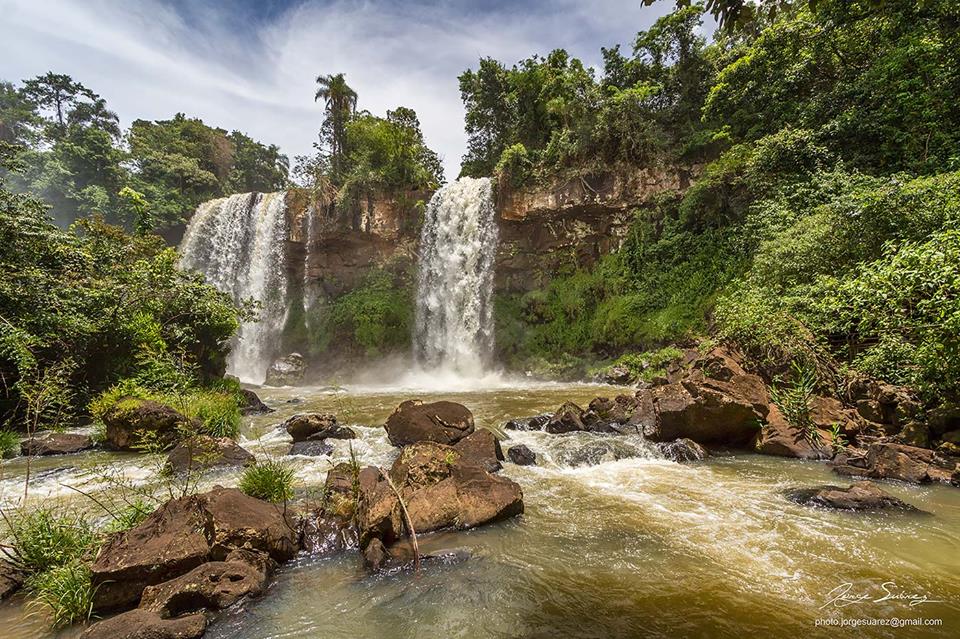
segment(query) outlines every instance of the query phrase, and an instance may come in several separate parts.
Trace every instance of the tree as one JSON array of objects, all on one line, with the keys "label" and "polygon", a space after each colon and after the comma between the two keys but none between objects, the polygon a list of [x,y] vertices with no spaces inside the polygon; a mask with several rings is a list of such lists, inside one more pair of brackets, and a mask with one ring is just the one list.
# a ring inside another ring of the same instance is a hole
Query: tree
[{"label": "tree", "polygon": [[51,109],[55,118],[56,130],[61,133],[66,129],[67,110],[76,105],[84,98],[94,101],[99,97],[84,86],[67,75],[49,72],[44,75],[24,82],[22,93],[26,99],[41,109]]},{"label": "tree", "polygon": [[0,84],[0,142],[6,142],[12,144],[28,144],[32,128],[40,122],[40,118],[36,111],[35,105],[25,99],[22,93],[16,89],[12,83],[3,81]]},{"label": "tree", "polygon": [[315,95],[315,101],[323,100],[325,104],[325,118],[321,135],[325,140],[328,146],[332,171],[335,177],[339,177],[343,169],[343,159],[345,147],[346,125],[355,111],[358,97],[357,93],[346,83],[345,74],[339,74],[321,75],[316,78],[318,88]]}]

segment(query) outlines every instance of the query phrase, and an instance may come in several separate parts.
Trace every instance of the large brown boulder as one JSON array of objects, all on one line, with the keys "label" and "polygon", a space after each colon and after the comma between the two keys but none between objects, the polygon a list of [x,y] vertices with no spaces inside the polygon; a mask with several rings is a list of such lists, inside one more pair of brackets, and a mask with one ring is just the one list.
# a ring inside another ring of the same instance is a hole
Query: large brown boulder
[{"label": "large brown boulder", "polygon": [[268,369],[265,375],[264,385],[269,386],[294,386],[300,383],[303,379],[306,369],[306,363],[302,355],[298,353],[292,353],[274,361]]},{"label": "large brown boulder", "polygon": [[94,444],[90,436],[79,433],[64,433],[48,432],[30,439],[24,440],[21,444],[21,454],[27,456],[44,456],[76,453],[93,448]]},{"label": "large brown boulder", "polygon": [[254,455],[229,438],[216,438],[203,435],[186,439],[175,446],[168,455],[167,461],[169,469],[176,473],[218,467],[249,466],[255,463]]},{"label": "large brown boulder", "polygon": [[[453,447],[431,442],[422,442],[405,448],[390,469],[390,479],[402,496],[414,528],[418,534],[448,528],[467,529],[523,513],[522,492],[519,485],[507,478],[495,476],[468,460]],[[389,545],[402,536],[404,531],[399,502],[390,484],[373,468],[361,472],[358,523],[362,543],[366,546],[370,539],[377,538]]]},{"label": "large brown boulder", "polygon": [[891,443],[881,442],[871,444],[863,456],[839,455],[832,464],[834,472],[843,475],[865,477],[877,479],[891,479],[914,483],[925,483],[934,482],[951,483],[953,477],[958,471],[957,459],[938,454],[933,450]]},{"label": "large brown boulder", "polygon": [[205,610],[220,610],[231,606],[245,596],[258,596],[264,592],[269,578],[269,571],[263,570],[249,562],[240,560],[207,562],[178,577],[154,586],[147,586],[143,592],[139,608],[157,613],[165,619]]},{"label": "large brown boulder", "polygon": [[490,472],[495,472],[501,469],[501,462],[505,458],[498,438],[489,429],[481,428],[458,442],[454,446],[455,450],[461,453],[465,461],[479,466]]},{"label": "large brown boulder", "polygon": [[886,493],[873,483],[869,481],[860,481],[846,488],[834,486],[823,486],[814,488],[794,489],[786,491],[787,498],[802,505],[848,510],[872,510],[895,509],[909,511],[917,511],[918,509]]},{"label": "large brown boulder", "polygon": [[780,409],[775,405],[771,403],[766,421],[757,435],[753,446],[759,453],[768,455],[806,459],[826,459],[830,457],[832,452],[829,432],[818,429],[816,438],[789,424]]},{"label": "large brown boulder", "polygon": [[572,402],[566,402],[552,415],[544,427],[545,432],[553,434],[559,434],[586,430],[586,425],[582,418],[584,411],[576,404]]},{"label": "large brown boulder", "polygon": [[101,611],[129,607],[137,604],[145,587],[158,584],[184,574],[208,561],[224,559],[229,553],[238,548],[263,552],[278,562],[289,560],[297,552],[299,536],[292,518],[275,505],[248,496],[235,489],[217,487],[207,493],[171,500],[162,506],[137,527],[114,535],[101,549],[92,567],[92,582],[95,587],[94,608]]},{"label": "large brown boulder", "polygon": [[316,440],[329,438],[338,439],[356,439],[356,434],[352,429],[339,425],[335,415],[315,413],[296,414],[288,419],[280,426],[290,434],[294,442],[304,441],[310,439]]},{"label": "large brown boulder", "polygon": [[404,446],[423,441],[452,445],[474,432],[474,420],[471,411],[461,404],[447,401],[424,403],[418,400],[409,400],[400,404],[387,421],[385,426],[390,442],[395,446]]},{"label": "large brown boulder", "polygon": [[274,410],[265,404],[255,392],[249,389],[244,388],[239,390],[243,401],[240,406],[241,414],[245,415],[261,414],[274,412]]},{"label": "large brown boulder", "polygon": [[204,634],[207,622],[205,614],[200,613],[190,614],[179,618],[165,619],[158,614],[147,610],[135,609],[93,624],[81,635],[81,639],[197,639]]},{"label": "large brown boulder", "polygon": [[102,419],[106,427],[106,445],[117,450],[133,450],[141,441],[140,433],[150,433],[161,444],[172,444],[178,439],[183,429],[196,430],[200,425],[170,406],[150,400],[144,400],[130,397],[126,397],[119,400],[105,412]]}]

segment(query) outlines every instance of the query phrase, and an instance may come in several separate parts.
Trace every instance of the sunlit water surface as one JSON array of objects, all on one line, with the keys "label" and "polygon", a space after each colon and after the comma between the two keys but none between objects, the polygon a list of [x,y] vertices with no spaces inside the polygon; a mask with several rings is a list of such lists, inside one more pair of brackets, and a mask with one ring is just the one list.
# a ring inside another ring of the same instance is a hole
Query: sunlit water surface
[{"label": "sunlit water surface", "polygon": [[[664,460],[643,440],[576,433],[564,436],[501,430],[507,419],[551,410],[567,399],[584,404],[597,395],[616,395],[616,388],[581,385],[498,383],[492,390],[425,391],[422,377],[388,387],[262,389],[261,397],[278,412],[246,419],[242,444],[259,455],[283,455],[290,439],[275,427],[286,417],[304,411],[334,412],[360,434],[351,444],[362,463],[388,467],[395,454],[380,426],[400,401],[414,397],[460,401],[472,409],[479,427],[491,428],[505,438],[504,447],[523,442],[538,454],[540,466],[522,468],[506,462],[503,473],[521,484],[527,509],[521,517],[472,531],[421,536],[422,551],[467,547],[473,556],[465,562],[385,575],[367,575],[356,553],[323,559],[304,557],[282,567],[267,595],[218,617],[205,636],[217,639],[252,639],[302,637],[702,637],[835,636],[852,630],[817,626],[818,618],[939,618],[941,627],[867,627],[854,632],[867,637],[960,637],[960,489],[885,483],[884,489],[932,515],[900,513],[857,514],[805,508],[786,501],[781,492],[792,487],[847,483],[820,464],[738,453],[684,466]],[[91,469],[106,465],[145,485],[152,481],[154,469],[142,456],[99,453],[35,461],[30,499],[61,500],[89,509],[89,502],[69,487],[91,492],[104,488],[102,473]],[[337,440],[330,458],[292,457],[299,473],[298,499],[307,504],[317,497],[330,465],[349,458],[351,442]],[[20,599],[0,605],[0,637],[51,637],[42,615],[26,615]],[[17,459],[2,465],[0,502],[8,507],[22,497],[24,462]],[[840,609],[828,605],[828,592],[847,582],[853,594],[866,593],[870,600]],[[911,605],[901,600],[871,601],[884,595],[883,582],[895,582],[887,590],[923,594],[940,602]],[[202,485],[235,484],[240,474],[234,470],[212,473]]]}]

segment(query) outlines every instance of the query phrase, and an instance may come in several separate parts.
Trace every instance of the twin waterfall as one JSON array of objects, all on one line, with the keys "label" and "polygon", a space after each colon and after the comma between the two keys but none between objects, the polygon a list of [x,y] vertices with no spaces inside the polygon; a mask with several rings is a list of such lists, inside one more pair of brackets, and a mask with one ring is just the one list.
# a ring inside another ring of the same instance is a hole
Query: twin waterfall
[{"label": "twin waterfall", "polygon": [[[437,370],[466,379],[480,378],[491,362],[494,335],[492,309],[493,274],[498,235],[490,179],[463,178],[438,190],[429,203],[421,232],[417,286],[414,355],[417,366],[425,372]],[[288,277],[298,269],[288,268],[287,244],[290,234],[285,192],[239,194],[201,204],[190,221],[180,247],[182,267],[204,273],[207,281],[239,302],[250,298],[259,302],[258,319],[242,325],[228,361],[228,372],[246,382],[262,383],[268,366],[280,353],[281,335],[290,303],[289,293],[301,288],[305,307],[316,303],[317,291],[305,280],[302,286],[289,286]],[[311,210],[304,241],[307,258],[316,241]]]},{"label": "twin waterfall", "polygon": [[243,323],[228,360],[228,372],[247,382],[262,383],[268,366],[277,353],[287,310],[287,282],[285,246],[288,235],[285,193],[247,193],[202,203],[190,221],[180,247],[182,267],[202,272],[210,284],[233,297],[236,302],[250,298],[260,303],[257,321]]},{"label": "twin waterfall", "polygon": [[465,177],[436,191],[429,204],[421,232],[414,346],[417,364],[426,370],[437,369],[464,377],[475,378],[481,377],[492,356],[494,336],[492,300],[494,267],[498,236],[491,181],[487,178],[473,178]]}]

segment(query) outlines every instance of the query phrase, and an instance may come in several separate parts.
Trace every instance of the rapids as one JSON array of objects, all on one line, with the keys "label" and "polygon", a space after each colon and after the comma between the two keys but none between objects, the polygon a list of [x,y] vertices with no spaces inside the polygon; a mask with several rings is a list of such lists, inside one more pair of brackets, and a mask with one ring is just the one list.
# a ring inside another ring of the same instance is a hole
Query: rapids
[{"label": "rapids", "polygon": [[[566,399],[584,404],[596,395],[616,393],[615,387],[503,381],[499,388],[440,392],[413,388],[410,382],[389,387],[291,388],[257,390],[276,413],[245,418],[242,445],[259,455],[284,455],[289,437],[274,426],[299,411],[333,412],[359,432],[357,441],[329,440],[336,446],[332,457],[291,457],[298,473],[298,506],[318,501],[327,469],[350,458],[351,445],[361,464],[389,465],[396,454],[380,425],[400,401],[414,397],[460,401],[472,409],[478,426],[493,428],[504,438],[504,448],[523,442],[537,453],[539,466],[521,467],[506,462],[502,471],[522,485],[527,511],[519,518],[470,531],[421,536],[423,551],[467,547],[473,556],[463,563],[428,566],[420,573],[365,574],[357,552],[324,559],[303,557],[281,568],[267,595],[218,617],[205,636],[217,639],[255,639],[301,637],[439,637],[836,636],[837,628],[815,627],[816,619],[841,613],[825,605],[828,592],[845,582],[879,597],[884,581],[943,601],[912,606],[900,601],[861,604],[842,610],[847,617],[942,618],[943,628],[860,628],[863,637],[943,636],[960,622],[960,490],[944,486],[920,486],[883,482],[883,489],[933,514],[857,514],[811,509],[788,502],[781,493],[789,488],[849,482],[832,474],[824,464],[746,454],[716,456],[704,463],[680,464],[665,460],[643,439],[576,433],[561,435],[501,430],[508,419],[551,410]],[[97,512],[90,502],[66,486],[90,492],[105,489],[97,466],[121,473],[146,486],[154,480],[152,466],[143,456],[100,452],[34,461],[31,499],[59,500]],[[12,639],[52,637],[42,616],[28,616],[17,597],[0,605],[1,636]],[[10,507],[22,495],[23,459],[1,465],[0,504]],[[219,470],[204,478],[200,489],[239,481],[239,470]]]}]

